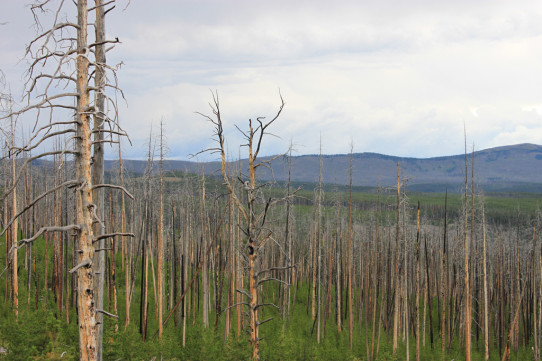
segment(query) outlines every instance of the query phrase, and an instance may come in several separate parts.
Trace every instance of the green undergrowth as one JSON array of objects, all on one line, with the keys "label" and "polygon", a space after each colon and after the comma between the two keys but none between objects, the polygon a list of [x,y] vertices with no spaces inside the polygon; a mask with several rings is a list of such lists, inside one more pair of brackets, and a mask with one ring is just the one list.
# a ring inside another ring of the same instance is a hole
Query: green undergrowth
[{"label": "green undergrowth", "polygon": [[[226,340],[224,334],[225,314],[216,317],[214,310],[209,316],[210,324],[208,328],[202,327],[201,312],[201,299],[196,306],[196,319],[191,312],[186,319],[187,326],[184,347],[182,343],[183,331],[183,320],[179,313],[172,317],[166,326],[161,340],[154,336],[158,327],[151,280],[149,284],[149,320],[147,332],[147,339],[144,343],[139,330],[140,276],[139,272],[130,313],[132,322],[124,329],[125,307],[124,272],[117,271],[118,320],[104,316],[104,333],[103,344],[104,360],[217,360],[249,360],[252,353],[246,332],[237,333],[237,313],[232,311],[232,331]],[[44,276],[44,239],[38,239],[34,244],[33,251],[38,257],[37,271],[39,292],[37,301],[33,282],[29,294],[26,286],[28,274],[24,267],[25,249],[19,251],[19,317],[15,317],[9,295],[5,292],[7,272],[3,273],[0,279],[0,345],[8,351],[0,360],[78,360],[78,336],[77,317],[73,302],[70,298],[69,324],[64,310],[60,312],[51,289],[45,291]],[[260,314],[260,319],[275,318],[260,327],[261,360],[367,360],[367,344],[371,345],[372,333],[366,334],[369,329],[356,312],[353,336],[353,348],[349,347],[348,323],[344,320],[341,332],[336,329],[334,299],[321,342],[317,342],[316,327],[307,304],[310,290],[307,284],[300,284],[298,290],[292,289],[291,313],[288,321],[273,307],[265,307]],[[440,336],[438,332],[438,308],[435,302],[433,306],[434,346],[430,346],[428,324],[426,328],[426,344],[421,351],[421,360],[465,360],[464,350],[459,335],[455,335],[451,346],[443,356],[440,351]],[[406,360],[406,342],[402,338],[394,357],[389,336],[382,328],[379,350],[374,359],[379,361]],[[511,360],[526,360],[532,358],[531,344],[512,352]],[[482,337],[477,341],[473,336],[472,360],[483,360],[484,352]],[[269,301],[273,302],[278,290],[269,282],[264,289]],[[492,339],[491,348],[491,360],[498,360],[503,356]],[[411,359],[415,359],[416,340],[410,332],[409,351]],[[106,286],[104,297],[106,310],[113,311]],[[49,278],[52,273],[52,255],[49,251]],[[193,290],[201,293],[201,283],[194,283]],[[5,259],[0,259],[1,270],[5,268]],[[0,247],[5,247],[4,239],[0,237]],[[342,313],[347,305],[343,304]],[[345,292],[342,300],[346,300]]]},{"label": "green undergrowth", "polygon": [[[147,339],[144,343],[139,332],[138,303],[133,304],[132,323],[124,330],[124,312],[119,301],[119,321],[107,317],[104,322],[104,360],[194,360],[249,360],[252,352],[246,333],[237,334],[236,312],[232,312],[232,328],[229,338],[224,338],[224,315],[220,316],[215,328],[216,313],[211,312],[209,329],[202,327],[201,315],[192,319],[192,314],[187,317],[185,345],[182,345],[182,320],[178,315],[176,325],[173,318],[166,326],[161,340],[154,336],[158,327],[151,298]],[[365,320],[360,324],[357,315],[353,335],[353,349],[349,348],[349,336],[347,322],[343,323],[341,333],[337,332],[334,306],[325,326],[324,335],[318,344],[316,337],[316,327],[307,304],[309,288],[306,284],[297,290],[289,321],[284,318],[274,309],[266,307],[260,316],[262,320],[271,317],[275,319],[260,326],[261,360],[367,360],[367,343],[370,349],[372,334],[371,329],[365,327]],[[66,324],[66,315],[58,312],[53,296],[49,295],[47,302],[43,299],[36,310],[35,303],[21,302],[17,321],[10,302],[0,302],[0,345],[8,350],[7,356],[0,356],[0,360],[78,360],[78,331],[74,309],[70,313],[70,323]],[[464,349],[457,335],[444,356],[440,353],[440,338],[438,333],[436,312],[434,308],[435,335],[432,349],[430,343],[428,325],[426,331],[426,345],[421,350],[421,360],[464,360]],[[406,342],[400,338],[399,347],[394,358],[391,346],[391,340],[386,332],[382,329],[379,349],[374,359],[378,361],[406,360]],[[483,342],[481,338],[473,343],[472,360],[483,360]],[[530,345],[512,353],[512,360],[530,359],[532,355]],[[411,333],[409,340],[410,359],[415,359],[415,339]],[[502,356],[493,344],[491,360],[499,360]],[[21,290],[20,298],[26,297],[26,290]]]}]

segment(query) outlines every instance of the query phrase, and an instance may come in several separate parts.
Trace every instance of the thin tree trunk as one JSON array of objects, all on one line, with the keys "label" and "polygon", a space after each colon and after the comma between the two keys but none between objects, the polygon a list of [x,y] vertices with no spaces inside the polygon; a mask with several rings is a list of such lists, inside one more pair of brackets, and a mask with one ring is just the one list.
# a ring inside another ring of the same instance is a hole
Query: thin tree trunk
[{"label": "thin tree trunk", "polygon": [[395,356],[397,351],[398,343],[398,334],[399,300],[399,273],[398,269],[399,259],[399,239],[400,225],[399,221],[400,213],[400,189],[399,167],[399,163],[397,163],[397,187],[396,210],[396,221],[395,244],[395,270],[394,274],[395,282],[394,310],[393,329],[393,356]]},{"label": "thin tree trunk", "polygon": [[512,323],[511,324],[509,333],[507,339],[505,349],[503,354],[502,361],[508,360],[510,355],[510,345],[511,339],[515,331],[514,331],[518,324],[518,319],[520,308],[523,298],[524,292],[526,287],[526,283],[524,283],[521,293],[517,301],[517,303]]},{"label": "thin tree trunk", "polygon": [[321,264],[322,252],[320,223],[321,219],[321,213],[322,191],[322,162],[321,145],[320,141],[320,158],[318,192],[317,217],[315,221],[315,226],[316,230],[315,235],[315,241],[317,248],[317,254],[318,260],[317,264],[318,278],[318,288],[317,311],[317,343],[320,343],[321,337],[321,283],[322,279],[321,274]]},{"label": "thin tree trunk", "polygon": [[353,261],[352,218],[352,186],[353,174],[352,176],[353,168],[352,162],[353,158],[353,146],[351,143],[350,156],[350,163],[349,172],[350,176],[349,193],[349,213],[348,236],[348,306],[349,328],[349,345],[351,350],[353,347],[353,295],[352,282],[353,274],[352,265]]},{"label": "thin tree trunk", "polygon": [[[12,256],[12,280],[13,302],[14,313],[17,320],[18,314],[18,244],[17,238],[18,232],[18,218],[15,218],[12,224],[10,233],[12,239],[10,243],[14,246]],[[18,211],[17,204],[16,170],[15,155],[11,151],[12,167],[12,184],[13,188],[12,193],[12,202],[11,213],[14,218]],[[15,146],[14,142],[15,132],[13,118],[11,116],[11,147]]]},{"label": "thin tree trunk", "polygon": [[[126,241],[126,237],[122,236],[122,248],[123,262],[125,274],[125,327],[125,331],[130,323],[131,293],[131,270],[132,266],[131,261],[131,255],[129,243]],[[121,215],[121,232],[126,234],[125,200],[125,196],[124,192],[120,192],[121,200]],[[121,153],[121,141],[119,136],[118,152],[119,160],[119,168],[120,186],[124,188],[124,178],[123,165]]]},{"label": "thin tree trunk", "polygon": [[[425,253],[426,273],[426,301],[428,305],[429,313],[429,329],[430,337],[431,349],[433,349],[433,330],[432,307],[432,297],[430,285],[431,281],[430,278],[429,265],[429,261],[427,249],[427,239],[428,238],[424,237],[424,249]],[[424,308],[424,340],[425,338],[425,306]],[[424,345],[425,347],[425,342]]]},{"label": "thin tree trunk", "polygon": [[[376,332],[377,308],[377,304],[380,297],[380,293],[379,264],[380,259],[379,248],[379,229],[379,222],[381,214],[380,192],[381,190],[379,180],[378,185],[378,195],[376,215],[375,236],[375,250],[373,260],[374,258],[373,279],[374,289],[372,319],[372,329],[371,346],[370,359],[373,360],[374,358],[374,351]],[[379,318],[379,327],[380,325],[380,316]]]},{"label": "thin tree trunk", "polygon": [[158,319],[158,334],[160,339],[162,338],[163,328],[162,320],[163,312],[163,287],[164,277],[163,273],[164,265],[163,255],[164,251],[163,242],[163,217],[164,219],[163,210],[163,159],[164,153],[163,122],[160,125],[160,199],[158,239],[158,270]]},{"label": "thin tree trunk", "polygon": [[[489,343],[489,324],[490,322],[488,308],[489,308],[488,297],[487,271],[487,253],[486,232],[485,213],[484,209],[484,205],[482,205],[482,226],[483,248],[483,275],[484,309],[484,340],[485,360],[488,360],[490,356]],[[535,312],[536,315],[536,309]],[[536,341],[535,344],[536,347]]]},{"label": "thin tree trunk", "polygon": [[[97,111],[94,117],[94,134],[92,174],[92,184],[104,184],[104,151],[103,147],[105,114],[104,94],[105,88],[105,69],[103,65],[106,63],[105,48],[105,16],[103,0],[95,0],[96,11],[95,32],[96,41],[95,54],[97,66],[95,72],[94,86],[101,91],[95,91],[95,106]],[[95,299],[95,304],[98,309],[104,309],[103,296],[105,269],[105,239],[100,239],[96,244],[97,251],[94,256],[94,265],[97,272],[94,285]],[[95,213],[100,222],[95,223],[93,229],[94,234],[98,236],[105,233],[104,224],[104,192],[103,188],[95,188],[92,193],[92,199],[95,205]],[[96,360],[102,360],[103,323],[103,315],[99,311],[96,315],[97,331],[97,338],[96,343],[97,350]]]},{"label": "thin tree trunk", "polygon": [[416,269],[415,273],[416,297],[415,311],[416,315],[416,361],[420,361],[420,317],[419,313],[420,293],[420,286],[419,282],[420,276],[420,218],[420,204],[418,200],[417,217],[417,225],[416,248]]},{"label": "thin tree trunk", "polygon": [[465,191],[464,198],[465,196],[464,209],[464,232],[463,236],[464,240],[464,264],[465,272],[464,283],[465,291],[464,308],[465,330],[465,353],[466,361],[471,361],[471,329],[470,288],[469,265],[469,250],[470,252],[468,233],[468,214],[467,207],[468,185],[468,163],[467,158],[466,139],[465,141]]},{"label": "thin tree trunk", "polygon": [[[202,278],[203,294],[203,317],[202,321],[205,328],[209,327],[209,300],[210,296],[209,292],[208,257],[206,252],[202,252],[203,262]],[[203,250],[207,249],[206,217],[205,208],[205,176],[204,169],[202,166],[202,188],[201,205],[200,209],[201,213],[201,246]]]},{"label": "thin tree trunk", "polygon": [[[290,228],[291,208],[291,173],[292,163],[291,154],[293,145],[291,144],[288,157],[288,175],[286,207],[286,215],[285,236],[285,240],[287,244],[288,250],[288,264],[293,264],[293,238],[291,234]],[[287,296],[285,299],[285,311],[287,320],[286,325],[289,325],[290,315],[291,291],[291,286],[293,282],[293,276],[294,268],[288,270],[287,277]]]},{"label": "thin tree trunk", "polygon": [[447,292],[447,273],[448,271],[446,262],[447,252],[446,254],[447,246],[446,242],[447,240],[447,202],[448,194],[446,189],[445,199],[444,218],[444,224],[443,245],[442,252],[441,275],[441,303],[442,307],[441,314],[441,345],[442,359],[444,359],[445,352],[446,346],[446,329],[447,325],[446,320],[446,314]]},{"label": "thin tree trunk", "polygon": [[[534,348],[533,353],[534,351],[534,357],[535,361],[539,361],[539,356],[538,335],[538,315],[537,317],[538,310],[537,308],[538,304],[537,291],[535,286],[533,293],[533,333]],[[535,273],[536,267],[535,263],[533,263],[534,268],[533,269],[533,273]],[[536,279],[537,278],[533,277],[533,280],[536,284]]]}]

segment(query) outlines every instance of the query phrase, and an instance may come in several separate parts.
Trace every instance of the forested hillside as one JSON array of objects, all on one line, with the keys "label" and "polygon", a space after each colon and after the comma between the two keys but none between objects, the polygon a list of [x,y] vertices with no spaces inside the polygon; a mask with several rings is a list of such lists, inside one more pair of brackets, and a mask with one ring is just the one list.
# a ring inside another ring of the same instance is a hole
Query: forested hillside
[{"label": "forested hillside", "polygon": [[[460,155],[426,158],[409,158],[372,153],[353,154],[353,163],[354,167],[353,182],[355,186],[375,187],[379,182],[383,185],[392,185],[395,181],[395,167],[398,162],[409,182],[409,189],[426,192],[449,192],[460,193],[464,182],[464,155]],[[474,152],[475,161],[476,183],[487,192],[521,192],[540,193],[542,189],[540,174],[542,167],[542,146],[531,144],[520,144],[494,148]],[[340,155],[323,155],[323,181],[327,184],[348,185],[348,174],[349,154]],[[317,183],[319,155],[292,156],[292,165],[291,180],[300,183]],[[203,166],[207,174],[216,174],[220,169],[220,162],[199,163],[188,161],[168,160],[165,164],[165,169],[198,173]],[[260,169],[258,175],[263,180],[285,182],[288,178],[288,162],[286,157],[279,157],[270,162],[270,168]],[[126,169],[141,174],[146,166],[145,161],[127,160],[125,164]],[[118,163],[114,161],[106,161],[106,169],[114,169]],[[248,165],[246,159],[240,161],[245,170]]]}]

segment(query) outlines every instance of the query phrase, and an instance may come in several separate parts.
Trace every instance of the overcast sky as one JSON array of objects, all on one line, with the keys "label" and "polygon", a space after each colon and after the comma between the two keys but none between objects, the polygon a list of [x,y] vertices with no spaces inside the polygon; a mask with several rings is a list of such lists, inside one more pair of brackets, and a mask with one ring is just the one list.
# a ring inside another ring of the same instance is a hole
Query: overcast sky
[{"label": "overcast sky", "polygon": [[[179,0],[132,0],[126,10],[127,0],[118,0],[118,7],[109,14],[106,23],[108,36],[123,42],[107,55],[111,64],[124,63],[118,77],[128,103],[120,108],[121,123],[128,132],[134,146],[123,146],[125,158],[145,157],[145,145],[152,126],[156,132],[160,119],[164,120],[170,158],[182,159],[212,145],[212,126],[194,112],[209,113],[210,89],[218,91],[231,155],[238,155],[239,136],[233,125],[245,128],[248,119],[260,116],[272,117],[280,104],[279,89],[286,103],[283,114],[270,130],[281,138],[268,138],[263,150],[267,155],[284,152],[292,140],[298,154],[318,153],[320,136],[324,153],[348,153],[352,138],[355,152],[374,152],[404,156],[427,157],[462,153],[463,147],[463,124],[466,124],[468,142],[478,149],[518,143],[542,143],[542,5],[541,1],[477,0],[436,1],[432,0],[335,1]],[[0,27],[0,64],[14,93],[18,94],[25,62],[17,62],[34,33],[32,14],[23,0],[1,0]]]}]

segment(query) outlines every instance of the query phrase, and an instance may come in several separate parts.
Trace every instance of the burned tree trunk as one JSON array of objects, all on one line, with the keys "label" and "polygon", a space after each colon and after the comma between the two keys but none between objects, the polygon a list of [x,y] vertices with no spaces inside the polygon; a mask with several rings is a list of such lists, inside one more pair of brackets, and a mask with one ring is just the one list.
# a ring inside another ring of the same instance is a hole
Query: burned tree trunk
[{"label": "burned tree trunk", "polygon": [[79,27],[77,33],[78,52],[77,63],[77,89],[78,97],[77,108],[75,170],[76,178],[81,184],[76,191],[76,223],[79,228],[77,243],[78,251],[78,264],[77,268],[78,286],[78,308],[80,360],[98,360],[97,349],[97,332],[96,315],[98,306],[95,299],[94,276],[95,269],[93,263],[94,255],[92,217],[93,202],[92,197],[91,160],[92,156],[91,119],[89,112],[90,103],[88,77],[89,71],[89,61],[85,54],[88,48],[87,41],[87,0],[78,0],[78,21]]},{"label": "burned tree trunk", "polygon": [[[94,136],[92,160],[92,184],[104,184],[104,138],[105,106],[105,98],[102,90],[95,93],[95,109],[93,129],[92,135]],[[103,309],[104,278],[105,274],[105,239],[101,238],[95,245],[95,252],[93,260],[96,273],[94,281],[95,304],[98,309]],[[96,41],[95,52],[96,62],[102,65],[106,63],[105,48],[105,15],[104,11],[103,0],[95,0],[96,9],[95,12],[95,37]],[[94,223],[93,230],[94,234],[99,236],[105,233],[104,217],[105,213],[104,190],[101,188],[96,188],[92,190],[92,200],[95,206],[94,211],[99,221]],[[96,342],[97,352],[97,360],[102,360],[103,320],[103,316],[100,312],[96,314],[97,330],[97,338]],[[105,70],[103,66],[97,66],[95,72],[94,85],[96,89],[104,90],[105,86]]]},{"label": "burned tree trunk", "polygon": [[248,132],[241,132],[245,138],[248,151],[248,179],[243,181],[241,185],[246,194],[244,204],[228,175],[227,167],[224,135],[219,103],[218,94],[213,94],[213,103],[211,107],[214,117],[207,116],[199,113],[214,125],[218,147],[206,150],[219,152],[221,159],[221,170],[224,182],[232,199],[244,222],[240,226],[245,236],[245,254],[248,265],[248,290],[238,289],[237,291],[246,297],[247,302],[240,302],[248,308],[249,324],[249,340],[252,347],[252,360],[260,360],[260,342],[259,331],[260,325],[273,319],[259,320],[259,310],[265,305],[280,308],[271,302],[262,303],[259,298],[259,287],[269,281],[284,282],[277,278],[273,277],[273,272],[291,269],[291,264],[285,267],[272,265],[262,270],[262,263],[259,258],[262,247],[268,242],[276,242],[273,237],[273,233],[265,226],[271,206],[284,199],[274,200],[270,198],[260,204],[259,189],[256,178],[256,171],[258,167],[268,164],[271,160],[260,161],[258,157],[266,130],[280,115],[284,106],[284,102],[281,96],[281,105],[276,115],[269,121],[265,122],[263,117],[256,118],[256,126],[250,119],[248,125]]}]

